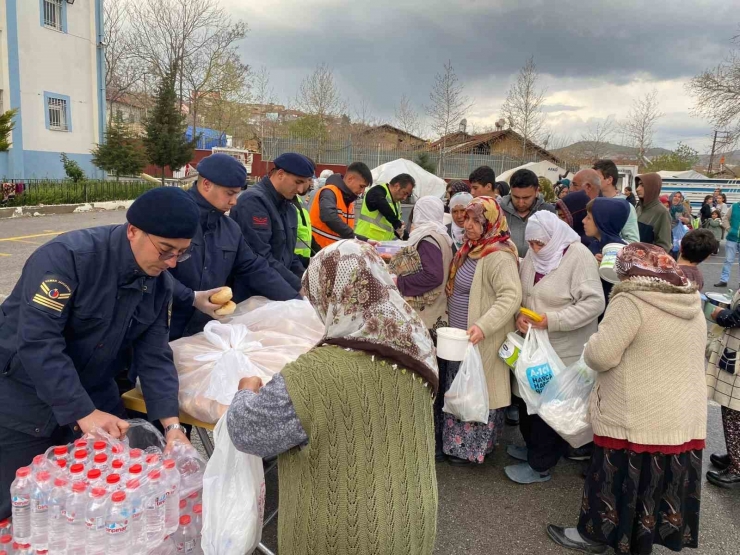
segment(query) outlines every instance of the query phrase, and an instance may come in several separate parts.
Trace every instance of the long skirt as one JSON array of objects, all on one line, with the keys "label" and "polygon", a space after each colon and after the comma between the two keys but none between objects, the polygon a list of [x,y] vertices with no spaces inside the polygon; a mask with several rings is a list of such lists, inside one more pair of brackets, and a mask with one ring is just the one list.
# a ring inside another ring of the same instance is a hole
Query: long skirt
[{"label": "long skirt", "polygon": [[740,412],[722,405],[721,409],[724,433],[727,450],[731,463],[729,471],[734,474],[740,474]]},{"label": "long skirt", "polygon": [[702,468],[702,450],[693,450],[674,455],[665,455],[661,453],[638,453],[625,449],[610,449],[596,446],[584,487],[578,530],[580,534],[590,540],[609,545],[619,554],[651,554],[654,545],[662,545],[673,551],[681,551],[683,547],[697,548],[698,544]]},{"label": "long skirt", "polygon": [[[487,424],[476,422],[463,422],[448,413],[441,413],[441,437],[444,454],[478,463],[483,463],[486,455],[492,452],[497,441],[498,435],[504,427],[505,409],[490,410]],[[443,363],[440,367],[440,375],[444,374],[444,382],[448,390],[460,368],[461,362],[439,361]]]}]

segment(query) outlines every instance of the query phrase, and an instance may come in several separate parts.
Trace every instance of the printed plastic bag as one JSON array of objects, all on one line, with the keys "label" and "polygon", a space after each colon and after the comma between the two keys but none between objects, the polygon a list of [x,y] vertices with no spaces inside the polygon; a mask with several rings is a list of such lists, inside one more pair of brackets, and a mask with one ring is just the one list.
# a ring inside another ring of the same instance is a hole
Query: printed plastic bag
[{"label": "printed plastic bag", "polygon": [[573,364],[557,375],[546,385],[541,395],[541,401],[538,413],[540,417],[574,448],[579,448],[593,440],[593,432],[589,417],[589,400],[595,381],[595,372],[586,365],[582,355],[580,360]]},{"label": "printed plastic bag", "polygon": [[469,342],[464,359],[449,389],[445,394],[443,411],[453,415],[461,421],[487,423],[489,418],[489,401],[488,390],[482,362],[478,347]]},{"label": "printed plastic bag", "polygon": [[537,414],[540,402],[540,394],[551,379],[564,369],[564,365],[550,344],[547,331],[535,329],[530,326],[525,338],[523,348],[516,363],[515,372],[519,386],[520,394],[526,403],[528,414]]},{"label": "printed plastic bag", "polygon": [[232,442],[227,429],[226,415],[218,421],[214,431],[215,450],[208,462],[203,481],[203,511],[202,546],[204,553],[211,555],[242,555],[252,552],[260,542],[264,515],[265,485],[262,458],[237,451]]}]

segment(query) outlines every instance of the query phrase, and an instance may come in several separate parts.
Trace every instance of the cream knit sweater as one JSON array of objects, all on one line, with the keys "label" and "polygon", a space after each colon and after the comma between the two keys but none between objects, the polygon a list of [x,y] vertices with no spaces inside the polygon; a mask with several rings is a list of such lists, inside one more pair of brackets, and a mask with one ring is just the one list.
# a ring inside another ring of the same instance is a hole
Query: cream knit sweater
[{"label": "cream knit sweater", "polygon": [[707,415],[706,388],[704,374],[704,354],[706,338],[706,323],[702,312],[699,294],[693,286],[681,288],[661,282],[644,279],[623,282],[614,287],[609,305],[597,333],[592,336],[585,349],[585,362],[599,374],[590,400],[590,414],[595,434],[646,445],[679,445],[695,439],[705,439]]}]

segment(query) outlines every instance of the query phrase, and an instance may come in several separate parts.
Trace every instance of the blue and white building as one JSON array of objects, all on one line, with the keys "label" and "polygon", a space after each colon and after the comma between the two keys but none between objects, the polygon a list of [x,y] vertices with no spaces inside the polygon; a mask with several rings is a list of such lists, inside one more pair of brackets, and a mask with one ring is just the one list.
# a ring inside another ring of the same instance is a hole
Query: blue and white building
[{"label": "blue and white building", "polygon": [[0,152],[0,178],[61,178],[65,176],[60,157],[62,151],[78,162],[89,177],[102,177],[103,173],[91,164],[91,149],[103,140],[105,121],[105,76],[103,14],[103,0],[3,0],[0,4],[0,111],[17,108],[16,126],[11,136],[12,146],[8,152]]}]

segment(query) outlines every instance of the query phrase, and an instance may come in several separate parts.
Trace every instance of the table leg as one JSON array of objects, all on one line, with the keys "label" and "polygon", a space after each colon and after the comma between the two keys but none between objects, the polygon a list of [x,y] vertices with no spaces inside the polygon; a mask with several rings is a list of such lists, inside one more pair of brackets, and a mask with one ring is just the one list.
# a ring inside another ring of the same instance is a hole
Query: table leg
[{"label": "table leg", "polygon": [[207,456],[209,458],[212,456],[214,449],[213,443],[211,441],[207,430],[203,428],[199,427],[194,427],[202,443]]}]

